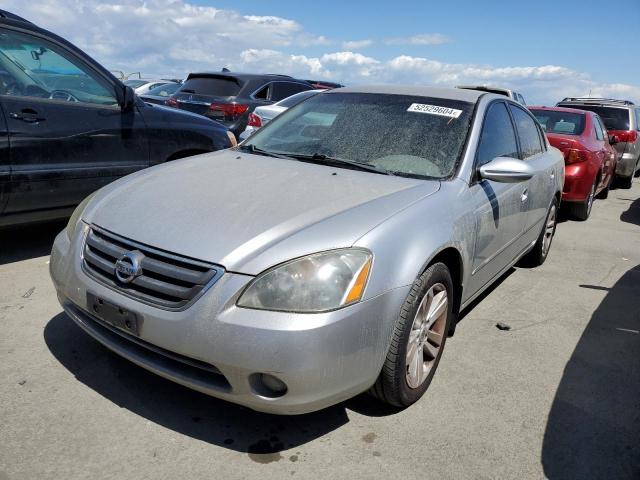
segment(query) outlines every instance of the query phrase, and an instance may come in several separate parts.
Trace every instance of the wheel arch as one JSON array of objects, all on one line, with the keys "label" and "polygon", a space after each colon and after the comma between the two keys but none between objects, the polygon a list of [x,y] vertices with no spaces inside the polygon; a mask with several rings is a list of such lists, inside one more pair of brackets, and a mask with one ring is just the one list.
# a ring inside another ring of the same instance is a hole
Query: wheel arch
[{"label": "wheel arch", "polygon": [[454,299],[453,312],[454,318],[451,324],[449,335],[453,335],[458,318],[463,293],[464,265],[462,254],[458,249],[452,246],[447,246],[438,251],[427,263],[423,270],[419,273],[421,274],[432,265],[436,263],[442,263],[448,268],[451,275],[454,288]]}]

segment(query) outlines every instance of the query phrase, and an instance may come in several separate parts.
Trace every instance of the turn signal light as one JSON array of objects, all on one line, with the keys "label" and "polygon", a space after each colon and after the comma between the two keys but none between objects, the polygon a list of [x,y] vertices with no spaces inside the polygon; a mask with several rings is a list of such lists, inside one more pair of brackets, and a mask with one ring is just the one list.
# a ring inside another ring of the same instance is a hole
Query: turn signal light
[{"label": "turn signal light", "polygon": [[262,121],[260,117],[254,113],[250,113],[248,119],[248,126],[259,128],[262,127]]},{"label": "turn signal light", "polygon": [[619,142],[626,142],[635,143],[638,138],[638,132],[635,130],[613,130],[608,132],[610,133],[608,134],[617,136]]},{"label": "turn signal light", "polygon": [[225,117],[230,117],[234,119],[244,113],[248,110],[248,105],[231,103],[212,103],[209,108],[211,111],[222,112]]},{"label": "turn signal light", "polygon": [[586,152],[582,150],[572,149],[568,149],[564,151],[565,163],[568,164],[577,163],[587,161],[588,157]]}]

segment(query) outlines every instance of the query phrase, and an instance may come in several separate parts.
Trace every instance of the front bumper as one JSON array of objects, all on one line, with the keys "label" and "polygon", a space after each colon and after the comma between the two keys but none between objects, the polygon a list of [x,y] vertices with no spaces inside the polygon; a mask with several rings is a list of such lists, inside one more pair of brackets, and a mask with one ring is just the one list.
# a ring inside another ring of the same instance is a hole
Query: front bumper
[{"label": "front bumper", "polygon": [[[50,271],[60,301],[68,315],[84,330],[107,347],[137,364],[166,378],[204,393],[261,411],[282,414],[299,414],[321,409],[351,397],[367,389],[375,382],[385,358],[395,320],[410,287],[402,287],[354,305],[336,311],[319,314],[295,314],[238,308],[235,304],[239,293],[253,277],[228,272],[209,290],[185,311],[169,311],[137,302],[97,282],[83,272],[81,253],[84,235],[78,234],[71,243],[63,231],[55,240],[50,261]],[[141,345],[127,334],[106,326],[90,314],[87,304],[87,291],[137,314],[143,318],[140,334]],[[270,374],[287,384],[287,393],[276,398],[267,396],[255,383],[256,374]],[[207,371],[187,364],[190,359],[196,364],[213,366],[215,371]]]}]

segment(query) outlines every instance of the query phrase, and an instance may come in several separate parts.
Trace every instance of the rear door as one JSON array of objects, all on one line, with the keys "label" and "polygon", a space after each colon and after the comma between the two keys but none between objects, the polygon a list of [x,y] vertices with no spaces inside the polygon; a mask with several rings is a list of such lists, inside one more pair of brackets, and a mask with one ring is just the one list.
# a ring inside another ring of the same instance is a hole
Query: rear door
[{"label": "rear door", "polygon": [[11,175],[11,192],[5,213],[14,213],[44,210],[67,209],[77,204],[88,194],[115,179],[150,165],[144,120],[135,107],[124,113],[117,102],[115,92],[116,85],[63,45],[38,35],[2,27],[0,31],[0,69],[9,73],[0,92],[0,102],[5,113],[9,132]]},{"label": "rear door", "polygon": [[602,160],[602,174],[599,188],[603,188],[609,185],[615,172],[616,162],[616,152],[609,142],[609,135],[607,130],[599,116],[595,113],[593,116],[595,127],[596,138],[600,139],[599,134],[602,138],[602,142],[599,141],[600,152],[599,156]]},{"label": "rear door", "polygon": [[539,235],[541,226],[546,217],[549,206],[555,192],[556,161],[550,153],[544,140],[544,134],[532,114],[519,105],[509,102],[510,109],[516,128],[520,149],[520,159],[528,163],[534,170],[534,176],[528,181],[528,187],[523,195],[523,201],[526,209],[525,238],[529,241],[533,241]]},{"label": "rear door", "polygon": [[[8,134],[6,120],[2,110],[0,107],[0,216],[3,212],[7,202],[10,183],[10,158]],[[0,77],[2,77],[1,72]]]}]

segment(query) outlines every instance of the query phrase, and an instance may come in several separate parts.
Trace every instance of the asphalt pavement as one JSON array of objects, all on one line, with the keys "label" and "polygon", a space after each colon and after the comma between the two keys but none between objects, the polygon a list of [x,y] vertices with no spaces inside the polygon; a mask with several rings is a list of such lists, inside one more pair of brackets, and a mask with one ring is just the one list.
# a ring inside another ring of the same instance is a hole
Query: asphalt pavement
[{"label": "asphalt pavement", "polygon": [[[613,190],[607,200],[597,200],[588,222],[566,220],[559,224],[548,260],[541,268],[514,268],[465,313],[454,337],[448,341],[440,367],[424,399],[400,413],[383,407],[365,395],[308,416],[284,417],[262,414],[199,394],[160,378],[112,354],[83,333],[61,312],[48,273],[48,254],[54,236],[65,224],[44,225],[0,232],[0,479],[281,479],[285,478],[520,479],[640,479],[640,184],[637,178],[631,190]],[[509,325],[510,331],[496,328],[498,321]]]}]

